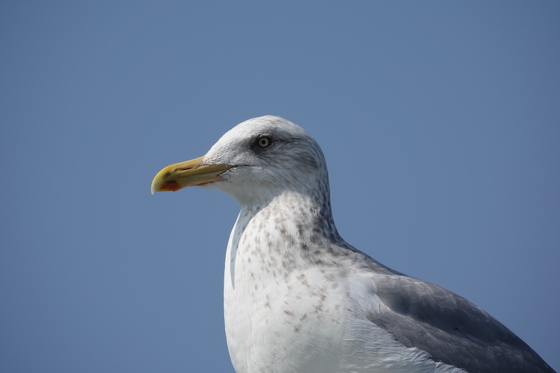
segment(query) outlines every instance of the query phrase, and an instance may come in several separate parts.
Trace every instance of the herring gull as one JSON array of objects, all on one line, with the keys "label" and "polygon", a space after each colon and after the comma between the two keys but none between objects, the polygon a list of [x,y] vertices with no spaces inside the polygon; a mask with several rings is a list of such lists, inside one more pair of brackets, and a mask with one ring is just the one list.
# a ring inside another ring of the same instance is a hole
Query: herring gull
[{"label": "herring gull", "polygon": [[338,233],[332,217],[326,162],[319,146],[304,129],[286,120],[272,115],[246,120],[229,131],[202,157],[166,167],[157,174],[152,183],[152,192],[175,191],[188,186],[201,186],[218,189],[234,197],[242,207],[229,239],[225,260],[224,299],[225,327],[230,358],[237,373],[265,373],[458,372],[555,372],[527,344],[485,311],[458,295],[437,285],[404,275],[385,266],[345,242]]}]

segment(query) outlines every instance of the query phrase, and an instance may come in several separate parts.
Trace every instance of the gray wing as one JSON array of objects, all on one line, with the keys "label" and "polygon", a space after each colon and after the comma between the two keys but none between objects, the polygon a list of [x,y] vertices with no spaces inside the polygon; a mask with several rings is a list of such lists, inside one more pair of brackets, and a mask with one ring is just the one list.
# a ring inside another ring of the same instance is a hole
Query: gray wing
[{"label": "gray wing", "polygon": [[483,310],[462,297],[437,285],[396,273],[387,274],[386,268],[377,268],[376,262],[372,269],[384,272],[380,279],[376,281],[378,296],[392,312],[373,312],[367,317],[370,321],[392,333],[397,340],[408,347],[416,347],[429,353],[435,361],[440,361],[453,366],[459,367],[471,373],[496,372],[522,373],[533,372],[544,372],[553,373],[554,371],[536,352],[506,327]]}]

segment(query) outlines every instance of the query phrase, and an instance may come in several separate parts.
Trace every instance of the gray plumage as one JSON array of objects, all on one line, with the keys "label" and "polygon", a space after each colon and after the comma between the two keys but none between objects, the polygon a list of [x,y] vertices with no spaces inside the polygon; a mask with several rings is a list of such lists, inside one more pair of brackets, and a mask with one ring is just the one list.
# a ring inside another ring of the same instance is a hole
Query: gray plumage
[{"label": "gray plumage", "polygon": [[501,323],[479,307],[460,296],[435,284],[407,276],[380,266],[372,260],[372,271],[377,271],[385,275],[376,282],[378,296],[392,312],[388,313],[379,313],[373,312],[367,316],[371,322],[389,331],[400,342],[408,347],[416,347],[429,353],[435,361],[440,361],[463,369],[469,372],[500,372],[519,373],[555,372],[533,349]]}]

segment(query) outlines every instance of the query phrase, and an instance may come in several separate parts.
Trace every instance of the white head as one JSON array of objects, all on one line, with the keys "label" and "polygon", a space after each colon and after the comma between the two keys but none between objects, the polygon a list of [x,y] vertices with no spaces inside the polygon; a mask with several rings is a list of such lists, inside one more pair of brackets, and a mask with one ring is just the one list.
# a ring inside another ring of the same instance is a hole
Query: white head
[{"label": "white head", "polygon": [[158,173],[152,183],[152,192],[159,191],[176,190],[192,185],[216,188],[231,195],[242,205],[251,205],[265,201],[287,191],[326,198],[328,205],[329,191],[326,163],[320,147],[310,135],[300,127],[282,118],[273,116],[264,116],[251,119],[239,124],[225,134],[220,139],[208,152],[205,156],[197,159],[168,166]]}]

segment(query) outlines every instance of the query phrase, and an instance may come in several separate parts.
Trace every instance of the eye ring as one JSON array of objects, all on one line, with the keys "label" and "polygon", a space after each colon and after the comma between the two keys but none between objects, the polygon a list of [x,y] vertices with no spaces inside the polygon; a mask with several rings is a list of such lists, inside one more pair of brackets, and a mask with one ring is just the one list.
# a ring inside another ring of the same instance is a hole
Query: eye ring
[{"label": "eye ring", "polygon": [[267,148],[272,144],[272,138],[269,136],[262,136],[257,139],[256,144],[258,147],[262,149]]}]

